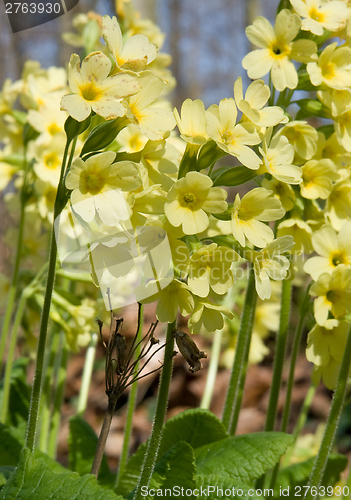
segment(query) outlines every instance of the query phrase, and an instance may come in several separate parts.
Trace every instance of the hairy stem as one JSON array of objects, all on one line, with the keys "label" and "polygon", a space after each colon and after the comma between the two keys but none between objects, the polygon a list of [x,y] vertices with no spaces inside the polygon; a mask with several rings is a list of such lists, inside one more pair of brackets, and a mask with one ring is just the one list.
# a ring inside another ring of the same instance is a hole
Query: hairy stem
[{"label": "hairy stem", "polygon": [[[332,448],[338,423],[342,410],[346,389],[347,380],[351,362],[351,326],[350,328],[345,347],[337,384],[335,390],[331,408],[322,442],[312,470],[308,485],[311,487],[316,487],[317,491],[321,483],[330,452]],[[313,498],[316,498],[316,494]]]},{"label": "hairy stem", "polygon": [[255,314],[256,300],[257,296],[255,288],[255,279],[252,267],[249,268],[249,276],[239,332],[236,347],[234,363],[228,388],[223,414],[222,421],[227,431],[235,433],[236,423],[233,419],[233,415],[236,415],[236,421],[241,404],[241,393],[243,384],[245,380],[247,364],[247,357],[249,352],[254,314]]},{"label": "hairy stem", "polygon": [[100,433],[96,450],[92,466],[91,473],[98,477],[99,471],[101,464],[106,444],[107,439],[111,425],[118,397],[110,397],[103,424]]},{"label": "hairy stem", "polygon": [[150,480],[153,472],[161,439],[164,421],[167,407],[169,388],[172,371],[172,361],[174,344],[173,333],[172,333],[175,328],[175,321],[169,324],[167,330],[166,345],[164,355],[164,364],[160,379],[160,383],[158,396],[155,416],[151,435],[148,442],[148,445],[141,473],[134,497],[134,499],[139,500],[142,498],[141,491],[141,486],[148,486]]}]

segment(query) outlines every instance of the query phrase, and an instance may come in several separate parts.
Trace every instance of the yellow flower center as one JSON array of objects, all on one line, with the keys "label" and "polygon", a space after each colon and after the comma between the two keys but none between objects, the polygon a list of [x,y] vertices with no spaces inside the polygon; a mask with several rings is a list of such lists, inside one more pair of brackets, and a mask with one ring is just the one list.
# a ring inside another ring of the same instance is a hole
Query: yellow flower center
[{"label": "yellow flower center", "polygon": [[278,40],[276,40],[272,45],[270,49],[271,53],[270,54],[272,58],[277,59],[282,59],[288,56],[291,51],[290,46]]},{"label": "yellow flower center", "polygon": [[98,99],[101,94],[101,90],[97,87],[95,86],[94,82],[82,86],[81,89],[80,87],[82,97],[87,101],[94,101],[98,100]]},{"label": "yellow flower center", "polygon": [[44,162],[46,167],[53,170],[60,166],[60,160],[58,157],[57,153],[53,153],[55,152],[49,154],[44,157]]},{"label": "yellow flower center", "polygon": [[347,264],[349,264],[348,260],[346,256],[343,252],[338,252],[330,255],[330,260],[333,266],[335,266],[335,267],[341,264],[349,265]]},{"label": "yellow flower center", "polygon": [[54,135],[62,130],[56,123],[52,123],[48,128],[48,132],[52,135]]},{"label": "yellow flower center", "polygon": [[321,69],[323,77],[327,79],[330,79],[334,77],[335,75],[335,65],[329,62],[323,66],[322,67]]},{"label": "yellow flower center", "polygon": [[93,195],[98,195],[104,187],[106,183],[107,179],[106,171],[98,171],[94,169],[86,170],[80,173],[80,191],[84,194],[89,193]]},{"label": "yellow flower center", "polygon": [[310,18],[317,21],[318,22],[323,22],[324,20],[324,15],[318,10],[314,7],[309,11]]},{"label": "yellow flower center", "polygon": [[195,195],[191,193],[188,193],[183,196],[184,203],[185,202],[187,204],[193,204],[196,200]]},{"label": "yellow flower center", "polygon": [[235,141],[235,137],[233,135],[231,131],[226,131],[222,133],[221,138],[224,144],[234,146]]}]

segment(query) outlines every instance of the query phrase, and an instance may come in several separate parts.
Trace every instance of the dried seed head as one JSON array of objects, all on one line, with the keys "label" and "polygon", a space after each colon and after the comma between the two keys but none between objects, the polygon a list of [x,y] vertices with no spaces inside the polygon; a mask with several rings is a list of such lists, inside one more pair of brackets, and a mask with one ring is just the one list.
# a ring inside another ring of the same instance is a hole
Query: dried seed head
[{"label": "dried seed head", "polygon": [[119,375],[123,373],[126,367],[126,352],[127,348],[126,341],[124,336],[118,333],[115,336],[116,359],[117,362],[116,367],[116,374]]},{"label": "dried seed head", "polygon": [[198,371],[202,368],[202,364],[199,360],[203,358],[207,358],[207,353],[199,350],[195,343],[189,335],[179,330],[174,330],[173,334],[175,338],[177,346],[180,352],[189,365],[190,372],[194,373]]}]

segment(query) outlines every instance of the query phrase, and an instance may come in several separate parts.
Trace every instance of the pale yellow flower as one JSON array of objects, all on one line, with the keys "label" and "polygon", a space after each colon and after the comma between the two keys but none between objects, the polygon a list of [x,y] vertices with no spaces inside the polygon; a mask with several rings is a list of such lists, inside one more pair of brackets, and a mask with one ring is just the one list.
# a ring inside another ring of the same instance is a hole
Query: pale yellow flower
[{"label": "pale yellow flower", "polygon": [[38,178],[43,181],[51,183],[52,186],[57,187],[60,176],[65,141],[64,137],[59,134],[53,138],[49,144],[41,144],[31,143],[29,150],[35,161],[33,167],[33,169]]},{"label": "pale yellow flower", "polygon": [[310,287],[310,294],[316,298],[314,301],[314,314],[316,322],[323,327],[328,319],[329,312],[331,312],[336,319],[343,317],[346,313],[351,311],[351,268],[341,264],[334,268],[330,275],[328,272],[320,275],[315,283]]},{"label": "pale yellow flower", "polygon": [[244,99],[242,80],[239,76],[234,85],[234,96],[237,107],[243,114],[242,121],[250,121],[259,127],[267,127],[274,126],[280,123],[285,123],[288,121],[288,117],[284,115],[284,110],[277,106],[270,106],[264,107],[270,96],[270,90],[268,86],[264,84],[264,80],[257,80],[251,83],[247,89]]},{"label": "pale yellow flower", "polygon": [[234,315],[226,306],[215,304],[204,298],[202,299],[196,300],[195,307],[188,321],[188,327],[191,333],[197,334],[203,326],[207,331],[211,332],[222,329],[224,325],[224,320],[223,315],[230,319],[233,319]]},{"label": "pale yellow flower", "polygon": [[317,150],[318,133],[316,129],[310,125],[305,121],[300,120],[298,121],[293,121],[287,124],[279,131],[277,135],[281,135],[287,137],[290,143],[294,148],[298,156],[303,159],[307,160],[312,158],[315,154]]},{"label": "pale yellow flower", "polygon": [[171,143],[164,141],[148,141],[143,150],[141,162],[146,170],[149,183],[159,184],[165,191],[169,191],[175,181],[179,166],[179,152]]},{"label": "pale yellow flower", "polygon": [[231,215],[231,229],[234,236],[243,248],[246,246],[246,240],[258,247],[263,247],[274,240],[274,236],[273,231],[268,225],[263,223],[280,219],[284,216],[285,211],[282,207],[280,202],[277,198],[272,196],[273,192],[262,188],[256,188],[246,193],[241,200],[239,193],[236,196]]},{"label": "pale yellow flower", "polygon": [[344,148],[347,152],[351,152],[351,110],[348,110],[334,118],[334,125],[336,134],[339,141]]},{"label": "pale yellow flower", "polygon": [[316,324],[308,334],[306,353],[306,358],[315,365],[312,377],[313,382],[318,384],[321,377],[325,385],[331,390],[335,388],[339,373],[348,334],[350,323],[346,321],[341,321],[338,325],[330,329],[328,329]]},{"label": "pale yellow flower", "polygon": [[216,293],[222,295],[227,292],[233,283],[233,274],[231,270],[231,266],[234,260],[239,260],[238,254],[233,250],[227,247],[219,246],[215,243],[210,244],[202,247],[194,252],[190,257],[187,269],[188,275],[188,286],[193,293],[201,297],[207,297],[211,289]]},{"label": "pale yellow flower", "polygon": [[289,235],[291,235],[294,239],[295,244],[294,251],[301,252],[309,254],[313,251],[312,244],[311,245],[312,230],[310,226],[305,221],[296,217],[294,218],[290,218],[285,220],[279,224],[277,232],[277,237],[283,237]]},{"label": "pale yellow flower", "polygon": [[293,188],[288,184],[281,182],[274,178],[270,179],[272,180],[263,179],[261,185],[265,188],[272,191],[274,196],[280,201],[283,208],[286,212],[290,211],[295,205],[295,194]]},{"label": "pale yellow flower", "polygon": [[260,144],[261,140],[254,125],[249,123],[236,124],[237,113],[237,109],[233,98],[220,100],[219,106],[213,104],[206,112],[206,129],[210,138],[214,140],[221,149],[226,153],[236,157],[244,165],[251,169],[256,170],[259,168],[260,160],[256,153],[248,146]]},{"label": "pale yellow flower", "polygon": [[301,194],[304,198],[311,199],[326,199],[329,195],[332,189],[333,181],[337,180],[338,176],[336,173],[334,163],[329,159],[325,159],[321,160],[311,160],[305,163],[301,168],[303,181],[300,185]]},{"label": "pale yellow flower", "polygon": [[139,92],[125,101],[127,108],[127,116],[138,128],[143,135],[152,140],[161,140],[175,127],[175,121],[171,111],[156,104],[155,101],[159,97],[165,86],[165,81],[158,77],[153,75],[151,71],[144,71],[139,75],[138,82],[141,88]]},{"label": "pale yellow flower", "polygon": [[120,146],[119,152],[127,152],[132,153],[141,151],[145,146],[148,140],[140,131],[137,126],[133,124],[130,124],[119,132],[117,141]]},{"label": "pale yellow flower", "polygon": [[182,105],[180,115],[175,107],[174,109],[174,114],[181,136],[185,141],[196,145],[200,145],[205,143],[210,139],[206,130],[205,111],[204,103],[200,100],[196,100],[186,99]]},{"label": "pale yellow flower", "polygon": [[341,1],[331,0],[289,0],[295,10],[302,18],[301,30],[311,31],[314,35],[323,35],[324,29],[331,31],[337,31],[343,29],[345,26],[348,13],[345,3]]},{"label": "pale yellow flower", "polygon": [[351,267],[351,222],[347,222],[341,229],[337,235],[336,231],[329,225],[325,225],[312,235],[312,244],[315,251],[319,255],[311,258],[304,264],[304,270],[311,275],[314,280],[318,279],[319,276],[324,273],[331,273],[340,263]]},{"label": "pale yellow flower", "polygon": [[272,288],[270,280],[281,281],[287,277],[290,264],[289,260],[282,253],[289,251],[294,245],[294,241],[292,235],[288,235],[276,239],[259,252],[252,252],[253,267],[255,275],[255,285],[258,296],[263,300],[271,298]]},{"label": "pale yellow flower", "polygon": [[[161,322],[165,322],[172,323],[176,318],[179,309],[182,316],[188,316],[194,308],[195,304],[194,299],[187,285],[177,279],[173,279],[169,285],[155,294],[141,301],[143,303],[151,303],[157,301],[156,314],[157,319]],[[149,287],[146,284],[146,289]]]},{"label": "pale yellow flower", "polygon": [[71,195],[71,202],[75,211],[87,222],[91,222],[94,218],[97,211],[100,218],[106,225],[111,226],[116,225],[119,221],[128,219],[129,215],[129,209],[121,190],[129,191],[137,188],[142,184],[138,174],[138,170],[133,162],[129,161],[122,161],[115,163],[111,163],[115,160],[116,153],[110,151],[97,154],[89,158],[84,162],[81,158],[77,158],[73,163],[66,179],[66,187],[73,191]]},{"label": "pale yellow flower", "polygon": [[302,175],[301,169],[292,163],[294,156],[294,149],[286,137],[277,135],[271,140],[272,129],[269,128],[262,143],[262,148],[258,148],[263,157],[263,162],[258,173],[270,173],[276,180],[290,184],[300,184]]},{"label": "pale yellow flower", "polygon": [[103,36],[108,49],[114,60],[118,68],[124,70],[128,70],[137,72],[145,70],[146,66],[156,58],[157,54],[157,48],[154,44],[150,43],[147,37],[141,34],[135,35],[127,39],[124,45],[123,43],[122,32],[115,16],[111,18],[106,14],[102,19]]},{"label": "pale yellow flower", "polygon": [[37,110],[29,110],[27,118],[28,123],[36,130],[42,134],[39,142],[50,142],[57,133],[64,133],[64,123],[67,117],[67,113],[59,110],[55,101],[53,102],[49,100]]},{"label": "pale yellow flower", "polygon": [[331,88],[341,90],[351,86],[351,70],[350,66],[351,62],[351,49],[348,47],[338,47],[337,42],[335,42],[327,46],[320,55],[317,62],[312,62],[307,64],[307,68],[312,84],[319,87],[322,83]]},{"label": "pale yellow flower", "polygon": [[272,83],[278,91],[282,91],[286,88],[295,89],[298,82],[298,75],[292,60],[305,63],[308,63],[316,57],[317,46],[313,41],[305,39],[293,41],[300,29],[301,21],[298,15],[292,13],[287,9],[283,9],[278,14],[273,28],[269,21],[263,17],[257,17],[254,21],[252,25],[246,28],[246,35],[251,43],[261,48],[249,53],[244,58],[242,64],[244,68],[248,71],[248,76],[253,79],[258,79],[271,72]]},{"label": "pale yellow flower", "polygon": [[[347,111],[351,111],[351,89],[341,89],[343,90],[335,89],[321,90],[317,92],[317,96],[320,101],[328,108],[329,108],[333,117],[340,115]],[[335,136],[335,133],[331,135]]]},{"label": "pale yellow flower", "polygon": [[109,58],[101,52],[93,52],[84,59],[80,68],[80,59],[78,55],[72,54],[69,64],[68,73],[69,86],[72,94],[64,96],[61,101],[61,109],[67,111],[68,114],[78,121],[83,121],[90,115],[92,111],[106,119],[112,119],[126,115],[126,107],[120,102],[122,98],[135,94],[141,89],[135,77],[128,74],[121,73],[109,77],[111,66],[111,62]]},{"label": "pale yellow flower", "polygon": [[220,213],[226,210],[227,204],[225,200],[227,196],[226,191],[218,187],[212,187],[213,183],[209,177],[198,172],[191,171],[186,174],[186,176],[178,180],[171,188],[168,194],[165,206],[165,214],[172,225],[176,227],[182,226],[184,233],[189,235],[200,233],[208,227],[209,223],[209,219],[207,213]]},{"label": "pale yellow flower", "polygon": [[351,183],[349,179],[345,179],[347,180],[342,180],[335,183],[325,205],[324,212],[334,228],[338,231],[342,228],[343,225],[351,219]]}]

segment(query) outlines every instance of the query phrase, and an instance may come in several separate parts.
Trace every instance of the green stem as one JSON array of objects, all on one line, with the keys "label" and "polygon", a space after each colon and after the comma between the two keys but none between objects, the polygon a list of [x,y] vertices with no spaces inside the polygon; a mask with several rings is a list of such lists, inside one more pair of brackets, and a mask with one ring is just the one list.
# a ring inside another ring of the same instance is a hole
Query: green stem
[{"label": "green stem", "polygon": [[246,359],[248,355],[250,345],[253,321],[255,310],[257,294],[255,288],[255,280],[253,268],[249,267],[249,276],[239,332],[236,346],[235,357],[224,408],[222,421],[228,432],[235,432],[236,422],[233,420],[232,415],[237,415],[240,409],[241,403],[241,389],[245,378],[247,363]]},{"label": "green stem", "polygon": [[204,392],[200,406],[200,408],[205,409],[209,409],[212,397],[215,384],[216,377],[217,375],[219,358],[221,349],[221,345],[223,330],[216,330],[214,335],[211,352],[211,357],[207,377],[206,384]]},{"label": "green stem", "polygon": [[54,326],[51,339],[50,353],[43,386],[43,396],[41,400],[41,420],[40,433],[39,448],[42,452],[47,453],[49,431],[50,429],[51,408],[52,398],[52,390],[54,378],[54,367],[59,351],[60,337],[55,327]]},{"label": "green stem", "polygon": [[273,431],[276,415],[277,407],[282,376],[286,345],[287,336],[289,324],[290,308],[292,288],[291,280],[284,280],[282,283],[281,308],[280,317],[280,324],[277,339],[276,351],[275,353],[273,371],[273,377],[268,408],[265,429],[267,431]]},{"label": "green stem", "polygon": [[349,500],[349,494],[346,494],[346,491],[350,492],[351,490],[351,465],[350,468],[347,480],[346,481],[345,486],[346,488],[347,486],[348,490],[345,489],[345,494],[343,495],[343,499],[345,500]]},{"label": "green stem", "polygon": [[167,407],[169,388],[172,371],[172,361],[174,344],[173,331],[175,328],[175,322],[168,324],[165,350],[164,355],[164,364],[161,376],[155,416],[152,430],[143,464],[141,473],[134,497],[135,500],[139,500],[143,498],[141,494],[141,486],[148,486],[153,472],[161,439],[164,421]]},{"label": "green stem", "polygon": [[[288,380],[285,403],[282,420],[281,427],[281,432],[286,432],[290,413],[291,400],[293,387],[296,362],[301,339],[302,330],[305,318],[308,308],[310,297],[309,291],[310,285],[306,291],[305,295],[301,304],[300,309],[299,319],[295,334],[292,353],[291,357],[289,373]],[[278,462],[275,467],[272,475],[269,488],[274,489],[275,484],[276,480],[279,470],[280,466],[280,462]]]},{"label": "green stem", "polygon": [[[332,448],[338,423],[339,418],[341,414],[346,390],[347,380],[351,362],[351,326],[350,328],[345,347],[337,384],[335,390],[331,408],[323,438],[308,484],[311,487],[317,487],[317,491],[321,483],[330,452]],[[317,494],[313,497],[316,498]]]},{"label": "green stem", "polygon": [[1,423],[5,424],[7,416],[9,400],[10,389],[11,383],[11,376],[14,356],[17,338],[18,333],[22,319],[23,314],[27,299],[27,295],[24,293],[22,293],[18,306],[14,321],[10,342],[9,351],[7,356],[7,360],[3,385],[3,394],[1,407],[0,420]]},{"label": "green stem", "polygon": [[[42,379],[46,344],[47,332],[52,295],[54,285],[57,253],[57,245],[55,237],[54,224],[53,225],[51,235],[51,240],[49,262],[46,288],[42,313],[37,350],[37,354],[35,372],[31,396],[25,446],[33,452],[35,445],[35,441],[40,403]],[[69,146],[69,142],[67,141],[64,153],[59,184],[56,197],[54,209],[54,220],[60,215],[66,203],[66,189],[64,183],[64,176],[68,153]]]},{"label": "green stem", "polygon": [[60,363],[58,372],[57,377],[57,387],[54,402],[49,436],[48,443],[48,454],[51,458],[55,458],[56,454],[57,444],[57,440],[59,429],[61,417],[61,407],[63,399],[66,384],[67,372],[67,364],[69,352],[67,346],[65,336],[62,332],[60,337],[63,344]]},{"label": "green stem", "polygon": [[79,396],[77,408],[77,415],[83,416],[87,406],[88,396],[90,384],[92,376],[95,358],[97,344],[98,340],[98,336],[96,333],[92,333],[92,337],[86,352],[84,368],[82,377],[82,381]]},{"label": "green stem", "polygon": [[290,460],[294,450],[294,446],[300,433],[304,427],[307,419],[308,412],[310,408],[312,401],[316,391],[316,387],[312,382],[307,393],[302,407],[293,433],[293,442],[284,458],[283,463],[283,467],[290,465]]},{"label": "green stem", "polygon": [[[128,459],[129,446],[132,429],[133,417],[136,404],[137,396],[137,380],[131,386],[129,395],[127,412],[126,423],[124,433],[124,439],[122,451],[120,458],[118,472],[116,478],[115,489],[118,488],[121,479]],[[136,343],[137,347],[134,355],[135,359],[138,359],[141,351],[141,343],[139,344],[142,338],[143,325],[144,311],[144,306],[140,304],[140,309],[138,321],[139,326],[136,338]],[[135,371],[137,372],[139,368],[139,363],[136,364]]]}]

